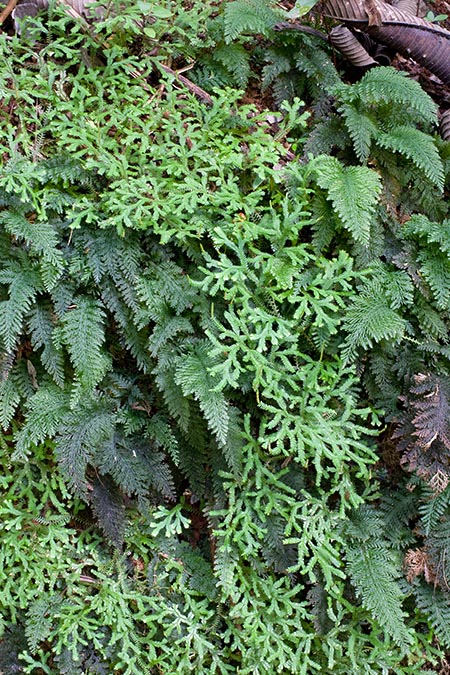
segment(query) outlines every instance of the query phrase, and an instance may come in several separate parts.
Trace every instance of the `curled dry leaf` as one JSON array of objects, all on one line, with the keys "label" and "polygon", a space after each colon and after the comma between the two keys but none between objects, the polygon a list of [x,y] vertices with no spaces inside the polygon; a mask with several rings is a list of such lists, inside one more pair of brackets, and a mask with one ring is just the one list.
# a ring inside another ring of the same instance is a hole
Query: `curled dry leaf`
[{"label": "curled dry leaf", "polygon": [[404,560],[404,569],[405,569],[408,582],[412,583],[415,578],[423,574],[427,583],[434,583],[435,579],[435,576],[431,568],[427,553],[423,547],[419,549],[409,549],[405,555]]},{"label": "curled dry leaf", "polygon": [[376,61],[373,59],[351,31],[350,29],[342,25],[333,28],[330,33],[330,40],[333,46],[337,48],[345,57],[350,63],[358,67],[368,67],[378,65]]},{"label": "curled dry leaf", "polygon": [[370,0],[369,6],[366,0],[323,0],[316,6],[318,13],[357,27],[367,32],[375,39],[406,57],[414,60],[422,66],[428,69],[443,81],[446,85],[450,86],[450,31],[414,15],[410,12],[391,5],[381,0]]}]

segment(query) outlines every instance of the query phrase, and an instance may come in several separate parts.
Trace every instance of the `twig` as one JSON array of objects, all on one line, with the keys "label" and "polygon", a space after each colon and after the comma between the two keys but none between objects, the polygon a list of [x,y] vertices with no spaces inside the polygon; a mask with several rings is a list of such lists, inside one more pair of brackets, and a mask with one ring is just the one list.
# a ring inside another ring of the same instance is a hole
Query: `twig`
[{"label": "twig", "polygon": [[323,33],[309,26],[304,25],[298,22],[279,22],[274,27],[276,31],[289,30],[295,30],[312,35],[325,41],[328,42],[328,37]]},{"label": "twig", "polygon": [[19,0],[9,0],[8,4],[6,6],[3,10],[0,15],[0,25],[4,24],[3,23],[10,14],[14,9],[18,1]]},{"label": "twig", "polygon": [[213,105],[213,100],[211,96],[205,91],[190,81],[189,79],[173,70],[169,67],[163,64],[160,64],[163,70],[169,74],[173,75],[176,80],[182,84],[194,94],[204,101],[209,105]]}]

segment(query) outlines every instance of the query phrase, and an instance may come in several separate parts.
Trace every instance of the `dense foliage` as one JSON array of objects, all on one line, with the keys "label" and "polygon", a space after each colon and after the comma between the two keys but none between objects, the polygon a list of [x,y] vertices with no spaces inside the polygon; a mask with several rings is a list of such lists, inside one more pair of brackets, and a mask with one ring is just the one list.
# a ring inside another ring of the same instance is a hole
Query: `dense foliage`
[{"label": "dense foliage", "polygon": [[0,145],[2,156],[0,228],[0,406],[1,438],[0,672],[59,675],[80,673],[285,675],[415,673],[439,663],[450,646],[450,345],[450,223],[447,204],[450,148],[436,133],[436,106],[419,84],[391,68],[373,68],[350,85],[337,70],[324,43],[306,32],[274,30],[283,13],[262,0],[237,0],[227,3],[112,3],[88,23],[74,20],[58,5],[21,26],[20,35],[0,34]]}]

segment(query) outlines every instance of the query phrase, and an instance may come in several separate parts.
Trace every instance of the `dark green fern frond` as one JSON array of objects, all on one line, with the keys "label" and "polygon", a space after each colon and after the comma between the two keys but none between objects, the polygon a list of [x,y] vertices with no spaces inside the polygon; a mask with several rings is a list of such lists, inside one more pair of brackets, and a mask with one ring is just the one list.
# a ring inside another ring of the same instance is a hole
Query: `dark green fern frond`
[{"label": "dark green fern frond", "polygon": [[126,520],[125,519],[125,510],[122,497],[115,483],[109,475],[97,475],[90,479],[90,485],[89,500],[94,514],[107,539],[120,550],[124,540]]},{"label": "dark green fern frond", "polygon": [[348,146],[349,141],[348,134],[344,128],[340,119],[336,114],[327,114],[325,118],[320,120],[311,130],[305,143],[305,153],[311,153],[315,156],[326,154],[331,154],[336,147],[341,148]]},{"label": "dark green fern frond", "polygon": [[66,154],[60,154],[44,159],[41,163],[41,168],[44,173],[45,179],[54,183],[60,183],[65,187],[72,185],[79,185],[87,187],[92,186],[95,181],[95,175],[84,168],[82,162],[76,157]]},{"label": "dark green fern frond", "polygon": [[56,229],[51,223],[32,220],[28,220],[22,212],[10,210],[5,210],[0,213],[0,222],[11,235],[18,240],[23,240],[37,256],[42,256],[43,261],[47,262],[53,267],[52,282],[46,289],[50,290],[59,278],[63,270],[63,257],[61,252],[58,247],[59,241]]},{"label": "dark green fern frond", "polygon": [[389,493],[384,494],[380,505],[380,510],[383,516],[383,527],[384,537],[396,548],[404,547],[406,543],[412,543],[414,536],[411,531],[410,524],[417,517],[417,511],[418,497],[416,493],[406,490],[401,491],[399,490],[394,493]]},{"label": "dark green fern frond", "polygon": [[179,445],[178,440],[171,426],[168,418],[163,413],[159,412],[152,416],[145,424],[145,436],[153,441],[157,447],[165,450],[171,458],[175,465],[179,464]]},{"label": "dark green fern frond", "polygon": [[[437,491],[425,483],[422,493],[422,499],[418,509],[421,517],[420,526],[426,537],[434,529],[443,518],[450,507],[450,489],[449,485],[441,491]],[[448,482],[448,477],[443,475],[444,480]]]},{"label": "dark green fern frond", "polygon": [[372,539],[377,540],[382,540],[384,536],[384,521],[381,513],[370,505],[362,505],[352,513],[345,525],[346,533],[353,541],[369,543]]},{"label": "dark green fern frond", "polygon": [[356,298],[351,306],[344,321],[344,327],[348,334],[345,343],[345,353],[351,358],[359,347],[366,349],[383,340],[398,341],[404,336],[407,329],[407,323],[403,317],[391,307],[391,303],[378,281],[372,281]]},{"label": "dark green fern frond", "polygon": [[[86,470],[96,454],[108,447],[114,432],[114,415],[103,402],[94,402],[90,405],[79,406],[76,410],[72,410],[65,415],[58,428],[59,433],[56,437],[56,454],[60,467],[70,486],[80,494],[87,496]],[[115,477],[109,469],[111,467],[101,464],[100,469],[106,473],[110,473]]]},{"label": "dark green fern frond", "polygon": [[112,315],[115,321],[122,330],[122,335],[118,338],[122,344],[129,352],[136,361],[139,368],[145,373],[151,371],[154,365],[148,350],[148,332],[145,328],[139,329],[137,326],[137,320],[135,315],[120,296],[115,285],[110,278],[106,278],[103,282],[101,288],[101,299],[105,307]]},{"label": "dark green fern frond", "polygon": [[157,356],[160,349],[168,343],[178,338],[194,333],[194,329],[191,322],[188,318],[181,316],[175,316],[169,312],[160,316],[158,321],[154,327],[148,341],[148,347],[152,356]]},{"label": "dark green fern frond", "polygon": [[196,345],[191,352],[179,358],[175,375],[175,382],[180,385],[185,396],[193,395],[195,400],[197,400],[210,428],[214,433],[221,447],[226,445],[229,426],[229,405],[223,393],[215,390],[218,381],[211,375],[210,370],[217,365],[217,360],[212,358],[210,354],[210,344],[207,340]]},{"label": "dark green fern frond", "polygon": [[381,190],[381,183],[378,174],[367,167],[353,166],[344,166],[335,157],[320,155],[310,162],[309,169],[314,175],[319,186],[326,191],[327,195],[340,219],[344,228],[348,230],[357,242],[368,245],[370,238],[370,232],[372,220]]},{"label": "dark green fern frond", "polygon": [[[199,438],[199,445],[194,445],[181,436],[179,440],[179,458],[178,467],[182,473],[189,481],[193,494],[198,498],[205,495],[207,491],[207,484],[208,478],[204,470],[204,468],[211,459],[210,453],[206,447],[207,443],[207,436],[205,432],[205,425],[197,427],[197,438]],[[220,452],[213,453],[213,459],[219,457],[222,463],[221,466],[226,469],[226,465]],[[212,481],[217,477],[215,472]]]},{"label": "dark green fern frond", "polygon": [[265,545],[263,550],[263,554],[266,561],[276,572],[284,572],[291,566],[296,564],[297,560],[297,548],[292,544],[287,544],[284,542],[285,538],[285,525],[283,519],[278,517],[275,513],[272,513],[263,524],[266,532],[265,539]]},{"label": "dark green fern frond", "polygon": [[442,589],[449,590],[450,568],[450,515],[448,512],[440,518],[439,522],[434,525],[429,534],[424,541],[425,548],[429,562],[435,581]]},{"label": "dark green fern frond", "polygon": [[55,657],[55,661],[58,667],[60,675],[83,675],[85,671],[83,666],[80,662],[79,658],[75,661],[72,651],[68,648],[63,648],[60,654]]},{"label": "dark green fern frond", "polygon": [[224,16],[224,20],[225,36],[226,42],[231,42],[243,33],[258,34],[266,34],[276,24],[280,17],[278,13],[272,8],[274,5],[267,0],[236,0],[225,5]]},{"label": "dark green fern frond", "polygon": [[339,111],[342,115],[349,134],[352,141],[355,152],[358,158],[362,163],[366,163],[369,156],[373,139],[377,137],[378,133],[378,129],[376,123],[372,118],[356,109],[352,105],[345,104],[339,107]]},{"label": "dark green fern frond", "polygon": [[375,108],[379,105],[396,103],[400,104],[405,111],[412,110],[416,121],[420,120],[429,124],[435,124],[437,120],[437,106],[416,80],[407,77],[405,73],[390,67],[378,67],[368,71],[358,83],[347,88],[342,98],[353,100],[358,99],[365,104]]},{"label": "dark green fern frond", "polygon": [[432,339],[445,343],[449,342],[449,335],[448,326],[442,314],[432,307],[431,303],[427,301],[428,300],[421,295],[414,304],[414,313],[417,317],[420,326],[422,326],[425,333]]},{"label": "dark green fern frond", "polygon": [[157,264],[150,264],[144,275],[138,277],[136,286],[139,299],[143,306],[143,311],[148,312],[148,320],[157,321],[161,311],[169,307],[178,315],[187,309],[191,307],[197,296],[197,292],[190,283],[189,279],[180,267],[169,259]]},{"label": "dark green fern frond", "polygon": [[280,74],[274,81],[272,85],[272,92],[274,100],[279,107],[285,100],[290,101],[294,99],[297,94],[299,89],[301,89],[301,82],[302,74],[298,75],[294,72],[284,74]]},{"label": "dark green fern frond", "polygon": [[321,583],[317,583],[307,592],[307,599],[311,607],[315,629],[319,635],[326,635],[333,625],[332,621],[328,615],[328,602],[327,604],[328,595],[324,587]]},{"label": "dark green fern frond", "polygon": [[410,126],[399,126],[386,133],[379,133],[376,140],[377,144],[384,148],[390,149],[403,155],[413,162],[416,167],[424,172],[425,176],[440,190],[444,189],[444,168],[437,148],[433,138],[419,130]]},{"label": "dark green fern frond", "polygon": [[291,61],[285,54],[284,50],[268,49],[265,54],[266,64],[263,69],[262,89],[265,90],[275,82],[279,78],[281,74],[289,73],[291,66]]},{"label": "dark green fern frond", "polygon": [[174,355],[169,353],[168,358],[163,364],[159,364],[155,371],[155,378],[156,384],[163,397],[165,403],[170,413],[174,418],[180,428],[184,433],[188,433],[190,424],[191,410],[190,400],[184,394],[182,388],[176,380],[177,364],[178,355]]},{"label": "dark green fern frond", "polygon": [[41,281],[37,271],[23,261],[24,265],[12,260],[0,270],[0,284],[6,285],[6,291],[0,290],[0,332],[0,339],[3,343],[6,351],[11,352],[15,347],[23,328],[24,319],[31,308],[37,294],[41,289]]},{"label": "dark green fern frond", "polygon": [[324,50],[319,47],[315,41],[306,38],[302,46],[302,48],[296,56],[296,65],[297,69],[308,76],[308,83],[316,97],[323,95],[323,91],[330,93],[339,82],[339,76],[329,56]]},{"label": "dark green fern frond", "polygon": [[423,241],[433,244],[438,244],[440,250],[444,253],[450,254],[450,220],[444,220],[440,223],[431,221],[428,217],[423,214],[415,214],[404,224],[403,233],[408,239],[414,239],[418,237]]},{"label": "dark green fern frond", "polygon": [[346,555],[348,572],[364,607],[371,612],[386,632],[400,645],[405,649],[413,642],[413,636],[405,624],[406,614],[402,606],[404,596],[398,582],[402,575],[401,566],[397,555],[388,548],[374,538],[370,542],[348,549]]},{"label": "dark green fern frond", "polygon": [[388,270],[385,266],[381,266],[374,269],[375,274],[383,283],[387,297],[390,302],[390,306],[395,310],[405,306],[412,306],[414,298],[414,285],[410,277],[406,272],[398,270]]},{"label": "dark green fern frond", "polygon": [[101,303],[89,297],[79,296],[75,301],[75,305],[65,313],[61,332],[63,341],[68,351],[75,370],[76,375],[79,379],[82,386],[88,389],[93,389],[105,375],[111,364],[110,359],[102,348],[106,338],[104,328],[105,314]]},{"label": "dark green fern frond", "polygon": [[11,371],[6,378],[0,379],[0,424],[3,430],[7,430],[14,416],[14,414],[20,402],[21,398],[20,394],[15,382],[14,371]]},{"label": "dark green fern frond", "polygon": [[418,260],[422,274],[428,283],[433,293],[437,308],[441,310],[448,311],[450,300],[450,258],[448,254],[440,251],[435,245],[426,249],[421,250],[418,255]]},{"label": "dark green fern frond", "polygon": [[313,233],[312,241],[314,248],[317,253],[324,253],[332,242],[334,237],[342,228],[342,227],[335,213],[331,204],[324,194],[317,193],[313,202],[313,209],[314,223],[312,227]]},{"label": "dark green fern frond", "polygon": [[62,602],[62,597],[58,593],[53,595],[46,595],[37,599],[28,607],[27,614],[27,618],[25,632],[28,644],[32,652],[36,651],[40,643],[43,642],[50,632],[54,621],[54,616]]},{"label": "dark green fern frond", "polygon": [[29,398],[26,404],[27,410],[27,417],[25,422],[15,436],[15,451],[14,456],[17,458],[25,458],[33,446],[43,442],[47,437],[51,438],[55,436],[61,422],[69,408],[69,403],[67,392],[63,391],[54,383],[45,383],[40,386],[33,396]]},{"label": "dark green fern frond", "polygon": [[[169,499],[174,499],[174,490],[173,479],[164,454],[152,447],[151,443],[137,438],[124,437],[118,430],[111,435],[102,434],[103,438],[99,438],[94,451],[95,463],[103,474],[109,474],[120,487],[129,495],[135,495],[143,499],[147,497],[150,487]],[[111,424],[105,419],[106,424],[105,433],[111,428]],[[101,427],[98,432],[102,432]]]},{"label": "dark green fern frond", "polygon": [[50,374],[58,385],[62,386],[64,382],[64,362],[62,350],[56,346],[53,340],[53,333],[55,326],[55,320],[51,305],[44,302],[35,305],[29,314],[27,322],[30,331],[32,344],[35,350],[41,350],[40,355],[43,365],[47,373]]},{"label": "dark green fern frond", "polygon": [[422,583],[414,587],[414,592],[418,606],[427,617],[431,623],[435,630],[438,638],[447,648],[450,647],[450,597],[449,593],[430,584],[426,584]]},{"label": "dark green fern frond", "polygon": [[231,74],[233,82],[240,88],[245,88],[251,74],[251,70],[249,60],[249,54],[243,46],[237,43],[231,43],[221,46],[217,46],[212,57],[214,62],[218,62],[222,68]]}]

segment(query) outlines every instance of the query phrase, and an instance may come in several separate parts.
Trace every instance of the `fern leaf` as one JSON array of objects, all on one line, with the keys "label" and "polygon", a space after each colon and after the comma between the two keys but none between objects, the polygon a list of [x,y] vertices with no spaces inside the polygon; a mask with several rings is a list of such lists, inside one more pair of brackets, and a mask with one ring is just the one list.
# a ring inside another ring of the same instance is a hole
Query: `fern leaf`
[{"label": "fern leaf", "polygon": [[76,299],[76,307],[68,311],[63,318],[62,336],[68,351],[76,373],[83,387],[91,389],[97,385],[110,367],[110,358],[102,351],[102,346],[105,340],[104,323],[105,314],[100,303],[88,297],[81,296]]},{"label": "fern leaf", "polygon": [[359,160],[365,164],[369,156],[372,141],[378,134],[378,128],[372,119],[368,116],[358,111],[352,106],[345,104],[338,109],[343,116],[347,129],[352,140],[355,152]]},{"label": "fern leaf", "polygon": [[337,71],[327,53],[323,50],[317,47],[317,44],[309,45],[305,42],[296,59],[296,65],[299,70],[310,77],[309,85],[317,88],[317,94],[323,94],[323,91],[330,92],[340,81]]},{"label": "fern leaf", "polygon": [[270,49],[266,51],[265,57],[267,64],[263,69],[262,89],[264,90],[268,88],[274,81],[278,79],[281,74],[289,73],[291,69],[291,62],[283,52],[279,52],[274,49]]},{"label": "fern leaf", "polygon": [[168,453],[175,465],[179,464],[179,446],[178,441],[170,426],[168,419],[161,413],[155,413],[147,423],[145,429],[145,433],[146,437],[152,440],[157,446],[162,448]]},{"label": "fern leaf", "polygon": [[314,172],[318,185],[326,191],[329,198],[345,229],[349,231],[357,242],[368,245],[370,239],[371,223],[381,190],[381,183],[378,175],[368,167],[352,166],[344,166],[334,157],[321,155],[311,161],[309,165],[310,170]]},{"label": "fern leaf", "polygon": [[307,598],[308,602],[311,606],[312,615],[315,628],[318,635],[325,635],[331,629],[333,624],[328,614],[328,602],[327,604],[328,595],[323,585],[319,583],[316,583],[307,594]]},{"label": "fern leaf", "polygon": [[347,90],[352,98],[358,98],[366,104],[373,106],[396,103],[401,104],[406,110],[410,109],[414,111],[416,119],[426,123],[437,124],[437,107],[431,98],[417,82],[407,77],[405,73],[390,67],[378,67],[367,72],[360,81]]},{"label": "fern leaf", "polygon": [[64,382],[64,368],[63,355],[61,350],[57,348],[53,341],[53,333],[55,325],[50,306],[45,304],[36,304],[29,314],[28,321],[33,348],[36,350],[42,349],[41,356],[42,363],[47,371],[58,385],[62,386]]},{"label": "fern leaf", "polygon": [[23,239],[37,255],[42,255],[43,259],[53,267],[53,272],[49,275],[53,282],[47,287],[47,291],[51,289],[61,275],[64,266],[62,253],[58,248],[59,240],[55,228],[48,222],[38,222],[30,221],[20,212],[9,210],[5,210],[0,213],[0,223],[4,225],[5,229],[18,240]]},{"label": "fern leaf", "polygon": [[160,349],[170,341],[175,339],[176,336],[192,334],[194,330],[191,322],[185,317],[167,315],[160,318],[157,324],[156,324],[148,341],[148,346],[152,356],[157,356]]},{"label": "fern leaf", "polygon": [[15,435],[15,449],[14,456],[16,459],[20,457],[25,457],[34,444],[42,443],[48,437],[54,437],[64,416],[68,410],[68,403],[66,394],[58,387],[53,383],[47,384],[41,386],[27,402],[27,415],[25,423]]},{"label": "fern leaf", "polygon": [[418,607],[423,611],[434,628],[437,636],[441,643],[448,648],[450,647],[450,598],[449,594],[434,586],[422,583],[414,588],[414,590]]},{"label": "fern leaf", "polygon": [[125,512],[123,500],[116,485],[109,475],[98,475],[91,480],[91,490],[89,494],[90,502],[94,514],[107,538],[116,548],[120,549],[124,541],[125,529]]},{"label": "fern leaf", "polygon": [[406,490],[403,492],[397,491],[393,494],[389,493],[383,496],[381,507],[384,536],[396,547],[404,546],[405,537],[412,535],[409,526],[409,522],[417,517],[417,502],[418,498],[415,493]]},{"label": "fern leaf", "polygon": [[253,33],[267,34],[268,30],[274,26],[279,19],[279,15],[271,8],[268,0],[236,0],[226,4],[224,14],[225,39],[227,43],[231,42],[243,33]]},{"label": "fern leaf", "polygon": [[371,612],[386,632],[400,645],[405,649],[413,642],[413,638],[405,623],[406,614],[403,610],[402,603],[404,596],[397,580],[401,577],[401,569],[392,554],[387,548],[370,543],[351,548],[347,552],[347,565],[350,576],[364,607]]},{"label": "fern leaf", "polygon": [[179,358],[175,378],[176,383],[180,385],[185,396],[193,395],[199,403],[201,409],[204,414],[209,426],[215,434],[218,441],[222,447],[226,444],[229,426],[229,408],[223,392],[213,390],[217,382],[210,373],[210,369],[218,363],[210,355],[210,342],[204,341],[194,348],[191,353]]},{"label": "fern leaf", "polygon": [[23,327],[23,322],[26,315],[30,309],[40,287],[40,280],[36,271],[30,268],[22,268],[18,263],[12,263],[0,271],[0,284],[8,284],[8,299],[0,302],[0,337],[3,341],[7,352],[12,352],[15,346]]},{"label": "fern leaf", "polygon": [[71,307],[74,303],[74,299],[76,296],[76,288],[74,282],[71,280],[62,280],[51,290],[50,295],[56,317],[60,319],[64,316],[67,311],[67,308]]},{"label": "fern leaf", "polygon": [[314,156],[325,155],[331,155],[334,148],[339,147],[344,147],[348,145],[348,135],[342,125],[341,121],[337,115],[332,115],[321,121],[314,126],[308,136],[305,143],[305,155],[311,154]]},{"label": "fern leaf", "polygon": [[106,278],[102,283],[101,288],[101,298],[104,305],[114,317],[115,320],[122,329],[122,339],[130,353],[136,361],[139,368],[144,372],[150,372],[154,363],[150,357],[148,347],[148,331],[144,329],[138,330],[138,318],[129,308],[119,295],[114,284],[110,279]]},{"label": "fern leaf", "polygon": [[418,258],[422,274],[432,290],[438,309],[446,311],[448,309],[450,301],[450,260],[448,254],[441,252],[434,247],[420,251]]},{"label": "fern leaf", "polygon": [[336,233],[336,231],[340,229],[340,225],[335,213],[330,202],[326,198],[324,194],[318,192],[314,195],[313,204],[313,214],[314,218],[312,243],[317,254],[321,254],[329,247]]},{"label": "fern leaf", "polygon": [[229,421],[226,441],[221,449],[226,460],[228,466],[237,476],[242,464],[242,450],[244,446],[244,441],[242,429],[242,422],[240,414],[236,407],[230,406],[228,411],[229,415]]},{"label": "fern leaf", "polygon": [[425,485],[424,492],[425,498],[419,506],[419,511],[421,518],[421,528],[425,535],[425,536],[429,536],[434,527],[438,524],[450,505],[450,487],[448,486],[443,490],[437,493]]},{"label": "fern leaf", "polygon": [[401,307],[413,305],[414,295],[414,286],[408,274],[402,271],[392,271],[385,274],[385,289],[386,295],[390,302],[393,309],[398,309]]},{"label": "fern leaf", "polygon": [[[193,493],[197,495],[204,495],[207,477],[205,472],[206,454],[205,450],[206,442],[206,438],[201,438],[199,443],[195,446],[189,442],[187,442],[183,439],[180,439],[179,446],[179,470],[187,477],[192,488]],[[213,453],[213,459],[218,457],[222,460],[223,464],[222,468],[226,468],[221,453]],[[214,471],[214,476],[218,475]]]},{"label": "fern leaf", "polygon": [[438,312],[422,297],[414,304],[414,311],[419,321],[419,325],[421,325],[425,333],[429,335],[432,339],[441,341],[442,342],[447,342],[449,338],[447,325],[444,320],[442,313]]},{"label": "fern leaf", "polygon": [[32,652],[36,652],[40,643],[48,636],[52,628],[54,620],[54,615],[61,604],[62,598],[60,595],[56,594],[52,596],[38,598],[31,603],[27,611],[27,617],[25,631],[29,647]]},{"label": "fern leaf", "polygon": [[449,588],[448,580],[450,577],[450,517],[447,511],[440,519],[431,530],[428,536],[425,540],[425,545],[428,558],[430,562],[430,567],[433,573],[435,583],[440,585],[444,590]]},{"label": "fern leaf", "polygon": [[177,384],[175,376],[175,363],[168,367],[155,369],[155,380],[158,388],[162,393],[166,405],[170,413],[177,421],[180,428],[184,433],[188,432],[191,413],[191,407],[189,401],[184,394],[182,388]]},{"label": "fern leaf", "polygon": [[127,494],[136,495],[141,498],[145,498],[152,486],[157,492],[170,499],[174,498],[174,490],[173,479],[163,453],[157,451],[148,444],[139,439],[123,437],[117,430],[114,434],[109,434],[102,445],[97,444],[94,453],[96,464],[102,473],[111,475],[114,480]]},{"label": "fern leaf", "polygon": [[[58,671],[60,675],[84,675],[85,671],[79,659],[75,662],[73,652],[68,648],[66,647],[62,649],[61,653],[55,656],[55,661],[58,666]],[[100,670],[98,670],[98,675],[100,675]]]},{"label": "fern leaf", "polygon": [[141,275],[136,281],[137,295],[148,313],[148,317],[153,321],[157,321],[162,311],[166,311],[168,306],[178,315],[191,306],[196,298],[196,292],[193,288],[188,278],[180,267],[171,261],[166,260],[158,265],[154,264],[150,266],[145,275]]},{"label": "fern leaf", "polygon": [[251,70],[249,60],[249,54],[242,45],[235,43],[216,47],[213,55],[214,61],[218,61],[225,69],[231,73],[237,86],[241,88],[245,88],[251,74]]},{"label": "fern leaf", "polygon": [[358,542],[364,542],[369,543],[371,539],[380,540],[383,538],[384,528],[384,522],[381,513],[369,505],[362,505],[352,513],[351,516],[345,526],[345,531],[347,535]]},{"label": "fern leaf", "polygon": [[407,328],[407,323],[397,312],[392,309],[391,304],[382,288],[377,282],[372,282],[361,295],[357,296],[350,308],[344,321],[344,327],[348,334],[345,343],[345,351],[348,358],[360,347],[365,349],[382,340],[398,341],[403,337]]},{"label": "fern leaf", "polygon": [[79,493],[86,496],[87,492],[86,469],[96,453],[107,447],[114,433],[114,416],[105,404],[95,402],[90,406],[86,404],[84,408],[78,407],[76,411],[71,411],[64,416],[63,421],[59,426],[55,449],[59,464],[70,485]]},{"label": "fern leaf", "polygon": [[10,372],[9,376],[5,379],[0,380],[0,423],[3,430],[7,431],[21,398],[13,376],[13,372]]},{"label": "fern leaf", "polygon": [[54,183],[60,183],[66,187],[70,185],[81,185],[87,187],[91,186],[93,182],[93,174],[83,168],[82,162],[77,158],[70,155],[59,154],[43,160],[40,165],[45,173],[45,179]]},{"label": "fern leaf", "polygon": [[439,190],[443,190],[444,186],[444,168],[436,145],[432,137],[415,128],[408,126],[400,126],[393,129],[388,133],[380,133],[377,137],[377,144],[384,148],[392,150],[401,154],[411,160],[416,167],[423,171],[426,176]]},{"label": "fern leaf", "polygon": [[446,219],[441,223],[432,222],[424,214],[414,214],[405,224],[403,228],[403,234],[409,239],[419,237],[430,243],[438,244],[440,250],[450,256],[450,220]]}]

